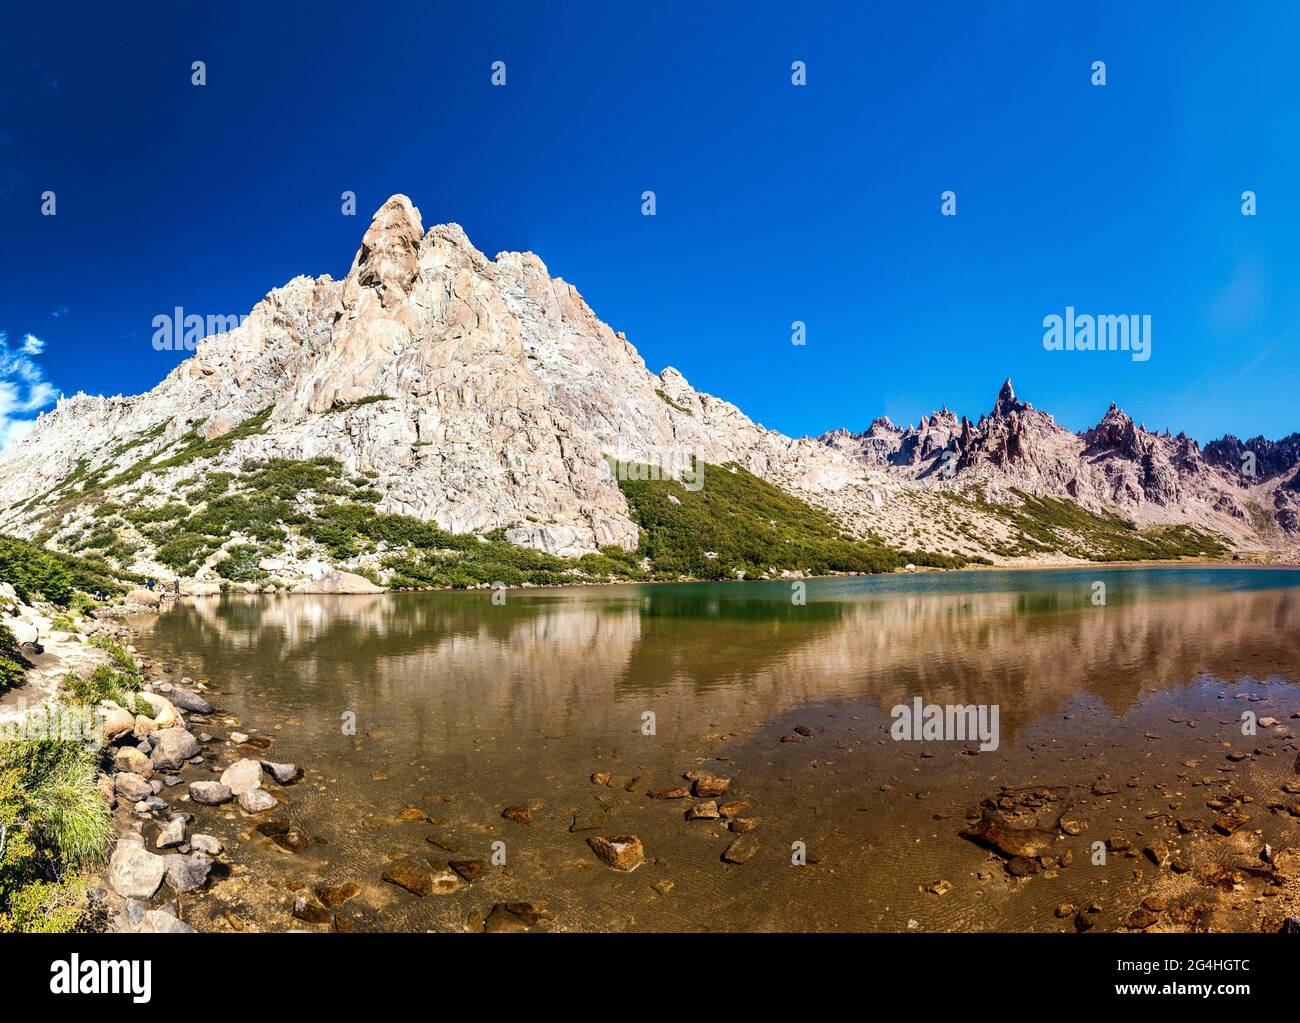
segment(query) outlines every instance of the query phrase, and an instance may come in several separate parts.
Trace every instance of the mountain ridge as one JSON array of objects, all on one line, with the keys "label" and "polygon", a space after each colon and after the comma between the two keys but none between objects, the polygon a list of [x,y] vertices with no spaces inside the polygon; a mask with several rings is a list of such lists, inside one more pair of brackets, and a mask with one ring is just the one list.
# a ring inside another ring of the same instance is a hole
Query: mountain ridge
[{"label": "mountain ridge", "polygon": [[[1044,557],[1048,551],[1025,548],[1008,512],[1030,498],[1068,498],[1092,515],[1132,518],[1132,528],[1186,527],[1233,548],[1285,551],[1295,530],[1295,463],[1300,441],[1216,441],[1208,460],[1192,440],[1151,435],[1120,414],[1077,436],[1016,395],[1009,379],[976,424],[944,408],[904,431],[882,416],[866,432],[791,438],[753,422],[732,403],[697,390],[672,366],[653,374],[628,338],[600,320],[577,291],[530,252],[481,253],[455,223],[427,229],[407,196],[395,195],[375,212],[345,278],[298,276],[267,294],[238,326],[200,340],[193,354],[144,395],[64,398],[0,457],[0,529],[71,552],[107,538],[122,569],[150,575],[179,570],[203,578],[258,541],[238,516],[213,524],[211,510],[241,478],[308,477],[326,490],[285,491],[282,518],[259,524],[271,574],[316,576],[339,561],[372,572],[390,550],[383,545],[347,560],[303,531],[300,518],[344,513],[318,503],[322,493],[459,535],[491,536],[564,559],[638,549],[643,535],[622,474],[630,466],[664,467],[666,477],[699,466],[732,466],[830,515],[847,537],[900,550],[929,550],[938,560]],[[1269,467],[1291,464],[1259,484],[1230,470],[1238,446]],[[194,558],[159,560],[176,542],[162,526],[171,520],[182,526]],[[337,466],[329,480],[293,466]],[[1276,503],[1268,524],[1252,506],[1265,499]],[[1062,539],[1061,550],[1087,550]]]}]

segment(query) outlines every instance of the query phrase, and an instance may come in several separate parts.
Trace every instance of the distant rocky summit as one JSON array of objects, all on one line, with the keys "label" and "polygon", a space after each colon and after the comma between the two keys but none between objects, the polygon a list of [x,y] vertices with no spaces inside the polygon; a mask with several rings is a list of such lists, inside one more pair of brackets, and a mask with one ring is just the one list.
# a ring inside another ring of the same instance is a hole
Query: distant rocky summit
[{"label": "distant rocky summit", "polygon": [[1258,437],[1244,443],[1231,436],[1208,443],[1204,451],[1188,435],[1150,432],[1113,403],[1096,426],[1077,435],[1058,425],[1051,415],[1018,398],[1009,379],[1003,385],[991,410],[974,423],[945,409],[922,418],[918,427],[901,430],[882,417],[859,435],[837,430],[820,437],[827,446],[901,478],[951,493],[982,491],[991,503],[1004,502],[1009,492],[1064,499],[1089,512],[1117,515],[1140,527],[1192,525],[1221,535],[1232,548],[1294,553],[1300,538],[1296,510],[1300,505],[1300,433],[1276,442]]},{"label": "distant rocky summit", "polygon": [[[1288,551],[1296,535],[1298,441],[1218,440],[1201,452],[1192,439],[1148,433],[1113,407],[1094,430],[1075,436],[1004,386],[992,410],[974,423],[945,409],[902,431],[881,417],[864,433],[793,439],[755,423],[730,403],[697,391],[672,367],[652,374],[627,338],[599,320],[573,286],[551,275],[533,253],[503,252],[489,260],[454,223],[424,229],[418,210],[400,194],[379,208],[344,279],[298,277],[269,293],[238,326],[207,338],[152,391],[135,397],[67,397],[0,457],[0,530],[138,576],[181,577],[195,593],[234,585],[321,589],[343,569],[353,590],[372,586],[655,577],[657,562],[752,577],[863,563],[858,553],[809,547],[813,534],[893,552],[929,554],[936,565],[984,561]],[[757,548],[700,517],[726,515],[677,482],[684,466],[693,472],[728,472],[735,508],[800,507],[800,547],[773,513]],[[647,480],[673,490],[651,510]],[[1085,517],[1073,522],[1055,502],[1066,500]],[[1247,450],[1258,476],[1242,475]],[[735,540],[734,558],[716,549]]]}]

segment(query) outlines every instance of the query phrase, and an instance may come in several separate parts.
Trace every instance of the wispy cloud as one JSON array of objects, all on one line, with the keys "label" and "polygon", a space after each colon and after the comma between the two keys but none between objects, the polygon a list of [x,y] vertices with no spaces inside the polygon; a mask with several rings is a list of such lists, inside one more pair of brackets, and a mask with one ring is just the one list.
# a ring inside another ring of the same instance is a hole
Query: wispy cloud
[{"label": "wispy cloud", "polygon": [[61,306],[51,312],[51,316],[57,319],[68,314],[69,310],[67,306]]},{"label": "wispy cloud", "polygon": [[33,426],[32,414],[52,404],[58,396],[58,392],[46,377],[43,368],[33,359],[44,351],[45,341],[29,333],[15,346],[10,346],[7,333],[0,331],[0,450],[24,436]]}]

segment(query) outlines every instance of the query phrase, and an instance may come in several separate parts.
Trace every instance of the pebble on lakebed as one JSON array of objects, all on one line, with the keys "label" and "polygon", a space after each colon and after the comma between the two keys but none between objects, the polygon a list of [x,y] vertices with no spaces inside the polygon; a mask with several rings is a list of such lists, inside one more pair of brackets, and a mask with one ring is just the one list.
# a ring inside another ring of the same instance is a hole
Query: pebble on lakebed
[{"label": "pebble on lakebed", "polygon": [[633,871],[645,861],[644,848],[640,838],[633,835],[611,837],[603,836],[594,836],[588,839],[588,845],[602,862],[614,869],[625,872]]}]

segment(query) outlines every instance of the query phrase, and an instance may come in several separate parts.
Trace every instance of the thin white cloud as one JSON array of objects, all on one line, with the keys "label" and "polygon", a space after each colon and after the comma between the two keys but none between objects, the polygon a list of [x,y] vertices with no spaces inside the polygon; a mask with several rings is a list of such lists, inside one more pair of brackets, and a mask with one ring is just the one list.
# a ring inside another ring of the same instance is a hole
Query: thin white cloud
[{"label": "thin white cloud", "polygon": [[57,319],[67,314],[69,310],[67,306],[62,306],[50,312],[52,317]]},{"label": "thin white cloud", "polygon": [[45,376],[43,368],[33,359],[44,351],[45,341],[28,333],[16,347],[10,347],[6,332],[0,332],[0,452],[26,434],[33,425],[32,414],[52,404],[58,397],[58,391]]}]

